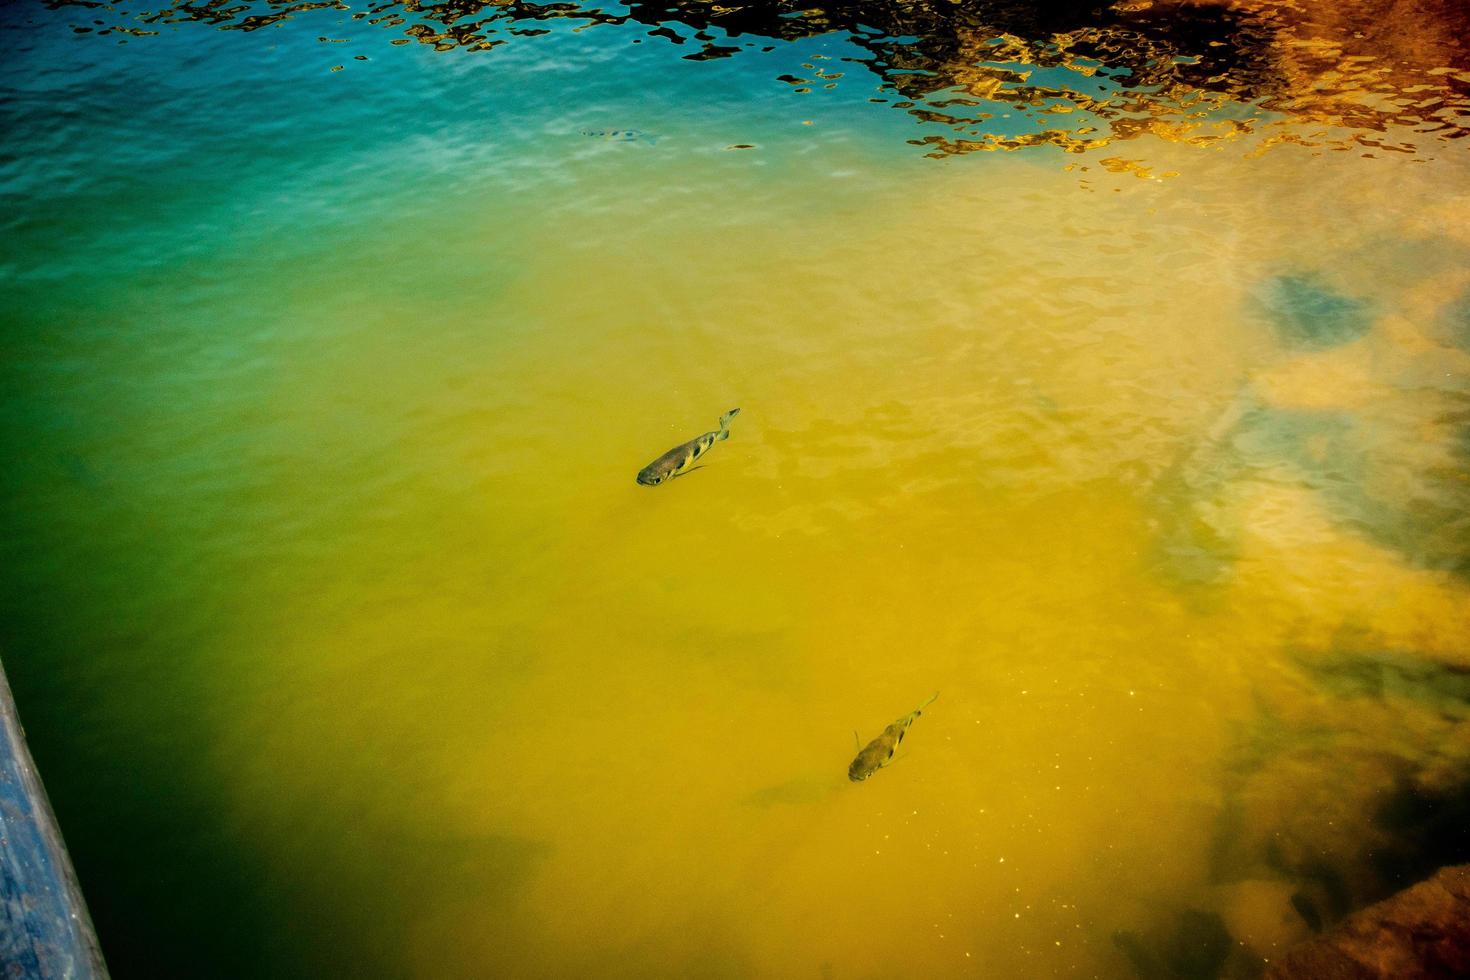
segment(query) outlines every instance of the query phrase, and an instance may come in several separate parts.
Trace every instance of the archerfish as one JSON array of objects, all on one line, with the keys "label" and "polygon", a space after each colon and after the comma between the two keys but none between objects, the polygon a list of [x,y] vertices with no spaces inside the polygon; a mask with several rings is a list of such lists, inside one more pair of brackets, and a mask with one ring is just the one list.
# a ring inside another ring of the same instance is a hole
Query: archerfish
[{"label": "archerfish", "polygon": [[684,473],[716,443],[729,438],[729,423],[741,410],[735,407],[720,417],[718,430],[707,432],[687,442],[668,451],[642,469],[637,476],[637,484],[655,486]]},{"label": "archerfish", "polygon": [[939,697],[937,692],[915,709],[886,727],[883,732],[861,749],[848,768],[848,778],[855,782],[864,780],[891,762],[908,729],[920,716],[925,708]]}]

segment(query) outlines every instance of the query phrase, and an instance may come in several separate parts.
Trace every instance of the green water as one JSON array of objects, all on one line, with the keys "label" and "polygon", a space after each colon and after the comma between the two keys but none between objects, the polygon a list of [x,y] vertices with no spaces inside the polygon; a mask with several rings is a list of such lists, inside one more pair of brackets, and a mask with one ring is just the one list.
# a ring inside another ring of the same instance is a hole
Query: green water
[{"label": "green water", "polygon": [[[740,32],[707,26],[710,7],[558,17],[539,7],[494,8],[481,41],[394,44],[450,15],[417,6],[305,10],[247,32],[241,21],[279,8],[153,19],[119,5],[6,8],[0,88],[0,296],[0,651],[113,971],[120,977],[798,976],[1250,976],[1313,930],[1449,861],[1466,860],[1470,637],[1470,159],[1464,154],[1465,26],[1448,12],[1405,21],[1368,3],[1284,14],[1243,4],[1168,18],[1166,5],[1051,20],[983,6],[889,23],[858,7],[785,18],[739,7]],[[699,470],[653,489],[633,483],[640,466],[743,408]],[[938,689],[892,766],[855,785],[844,776],[856,748]]]}]

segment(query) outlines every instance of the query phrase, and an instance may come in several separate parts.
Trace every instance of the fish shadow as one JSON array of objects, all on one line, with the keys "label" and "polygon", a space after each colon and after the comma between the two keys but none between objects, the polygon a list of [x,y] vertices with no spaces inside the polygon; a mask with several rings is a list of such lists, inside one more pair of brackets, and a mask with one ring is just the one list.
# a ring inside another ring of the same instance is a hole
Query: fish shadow
[{"label": "fish shadow", "polygon": [[807,775],[762,788],[741,799],[742,806],[764,809],[789,806],[808,806],[824,802],[831,797],[846,784],[845,778],[835,775]]}]

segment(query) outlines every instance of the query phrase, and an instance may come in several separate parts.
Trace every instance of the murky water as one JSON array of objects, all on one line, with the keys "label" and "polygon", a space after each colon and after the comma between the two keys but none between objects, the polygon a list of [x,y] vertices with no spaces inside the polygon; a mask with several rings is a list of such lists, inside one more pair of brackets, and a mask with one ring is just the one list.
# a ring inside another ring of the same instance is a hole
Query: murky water
[{"label": "murky water", "polygon": [[[1451,4],[1149,5],[795,7],[356,4],[7,5],[0,19],[7,56],[0,70],[0,445],[0,649],[113,969],[120,976],[601,977],[1252,976],[1290,943],[1470,849],[1470,60],[1464,16]],[[700,469],[654,489],[633,483],[640,466],[743,408]],[[860,784],[845,777],[856,746],[938,690],[891,765]]]}]

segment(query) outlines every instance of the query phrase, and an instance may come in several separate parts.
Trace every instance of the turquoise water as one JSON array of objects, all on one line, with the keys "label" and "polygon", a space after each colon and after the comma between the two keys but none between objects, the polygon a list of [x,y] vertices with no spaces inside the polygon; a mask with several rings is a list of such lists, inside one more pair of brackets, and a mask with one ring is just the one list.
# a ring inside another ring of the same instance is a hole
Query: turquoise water
[{"label": "turquoise water", "polygon": [[[6,6],[0,88],[0,446],[0,651],[113,971],[119,976],[1018,976],[1253,975],[1291,943],[1464,851],[1467,772],[1467,298],[1466,30],[1452,8],[1412,17],[1376,6],[1025,8],[608,8],[252,5],[158,19],[123,4]],[[700,470],[653,490],[633,484],[637,469],[738,405],[743,412]],[[895,765],[856,785],[844,777],[855,748],[938,689]],[[452,11],[497,33],[430,43]]]}]

